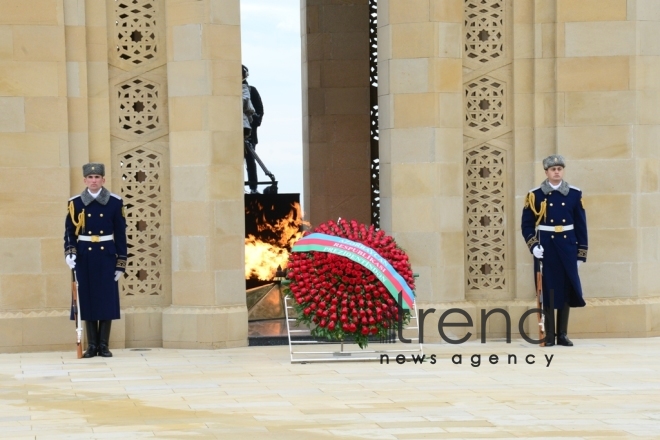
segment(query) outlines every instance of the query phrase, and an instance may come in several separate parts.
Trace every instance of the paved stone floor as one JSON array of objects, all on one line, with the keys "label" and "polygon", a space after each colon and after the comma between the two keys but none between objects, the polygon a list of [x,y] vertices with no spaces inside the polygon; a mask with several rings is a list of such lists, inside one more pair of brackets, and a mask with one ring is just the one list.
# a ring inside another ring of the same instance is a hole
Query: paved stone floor
[{"label": "paved stone floor", "polygon": [[[288,347],[256,347],[210,351],[153,349],[149,351],[114,350],[115,358],[76,360],[73,353],[0,354],[0,437],[16,439],[167,438],[287,439],[344,438],[395,439],[495,438],[576,439],[660,438],[660,338],[642,339],[575,340],[577,346],[540,349],[515,340],[511,345],[501,341],[458,345],[425,345],[426,355],[436,354],[436,362],[380,365],[376,362],[290,364]],[[481,365],[473,368],[470,356],[481,353]],[[453,354],[463,354],[462,365],[451,363]],[[517,355],[517,365],[507,364],[508,354]],[[500,362],[492,366],[487,359],[497,353]],[[534,364],[526,364],[525,357],[534,354]],[[549,366],[544,354],[554,355]]]}]

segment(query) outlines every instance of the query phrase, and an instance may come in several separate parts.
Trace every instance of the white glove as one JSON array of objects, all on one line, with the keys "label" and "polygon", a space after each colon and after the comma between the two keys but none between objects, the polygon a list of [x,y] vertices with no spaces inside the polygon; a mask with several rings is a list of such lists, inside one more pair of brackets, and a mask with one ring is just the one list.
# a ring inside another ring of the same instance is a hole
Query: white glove
[{"label": "white glove", "polygon": [[543,259],[543,254],[544,250],[542,246],[540,245],[536,245],[533,249],[533,254],[535,258],[539,259]]},{"label": "white glove", "polygon": [[119,271],[115,271],[115,277],[114,279],[116,283],[121,277],[123,273],[124,272]]},{"label": "white glove", "polygon": [[76,255],[70,254],[65,257],[65,261],[69,268],[73,270],[75,268],[76,264],[75,259],[76,261]]},{"label": "white glove", "polygon": [[577,260],[577,266],[579,270],[580,265],[584,262],[581,260]]}]

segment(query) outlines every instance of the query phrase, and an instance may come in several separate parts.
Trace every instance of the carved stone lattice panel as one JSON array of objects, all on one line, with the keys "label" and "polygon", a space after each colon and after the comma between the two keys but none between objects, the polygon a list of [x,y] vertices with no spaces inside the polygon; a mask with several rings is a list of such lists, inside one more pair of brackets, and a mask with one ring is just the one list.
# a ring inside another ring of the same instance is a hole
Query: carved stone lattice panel
[{"label": "carved stone lattice panel", "polygon": [[493,61],[498,61],[505,57],[506,40],[505,35],[505,0],[464,0],[464,22],[465,28],[464,57],[467,63],[472,65],[474,69]]},{"label": "carved stone lattice panel", "polygon": [[476,137],[482,137],[492,131],[500,131],[506,128],[507,124],[506,109],[506,84],[502,81],[487,76],[483,76],[467,83],[464,87],[465,123],[465,130],[473,133],[466,133]]},{"label": "carved stone lattice panel", "polygon": [[485,144],[465,152],[466,186],[466,203],[467,285],[469,290],[506,290],[505,262],[506,258],[505,191],[506,152],[492,146]]},{"label": "carved stone lattice panel", "polygon": [[379,179],[380,175],[379,142],[378,86],[378,77],[377,54],[378,47],[377,30],[377,4],[378,0],[369,0],[369,53],[370,75],[370,143],[371,159],[370,163],[371,203],[371,222],[375,227],[379,228],[380,224],[380,196]]},{"label": "carved stone lattice panel", "polygon": [[162,291],[163,257],[161,244],[163,232],[162,167],[163,162],[161,154],[143,147],[139,147],[122,154],[120,158],[121,186],[121,194],[126,206],[127,235],[129,256],[126,272],[127,276],[123,283],[123,292],[128,296],[161,295]]},{"label": "carved stone lattice panel", "polygon": [[116,120],[112,130],[114,135],[125,140],[150,140],[165,134],[163,117],[164,97],[160,84],[149,80],[142,76],[137,76],[114,86],[114,107]]},{"label": "carved stone lattice panel", "polygon": [[162,9],[164,2],[160,0],[115,0],[111,1],[114,20],[114,28],[109,29],[113,40],[110,49],[111,54],[110,61],[119,67],[128,70],[148,64],[164,61],[164,48],[161,42],[161,30],[165,26],[162,22]]}]

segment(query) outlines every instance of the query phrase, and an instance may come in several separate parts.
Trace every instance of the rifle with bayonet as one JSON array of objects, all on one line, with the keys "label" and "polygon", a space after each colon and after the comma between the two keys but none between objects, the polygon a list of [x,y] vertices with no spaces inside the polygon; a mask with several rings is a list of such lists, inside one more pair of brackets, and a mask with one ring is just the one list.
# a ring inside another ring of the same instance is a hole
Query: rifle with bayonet
[{"label": "rifle with bayonet", "polygon": [[536,275],[536,307],[538,311],[537,314],[539,330],[539,334],[540,346],[543,347],[545,346],[545,341],[546,337],[545,332],[545,315],[543,307],[542,277],[542,273],[543,265],[542,261],[539,261],[539,269]]},{"label": "rifle with bayonet", "polygon": [[71,268],[72,276],[72,308],[74,319],[74,323],[76,327],[76,341],[77,358],[79,359],[83,357],[81,341],[82,335],[82,323],[79,304],[78,289],[78,285],[75,274],[75,270]]}]

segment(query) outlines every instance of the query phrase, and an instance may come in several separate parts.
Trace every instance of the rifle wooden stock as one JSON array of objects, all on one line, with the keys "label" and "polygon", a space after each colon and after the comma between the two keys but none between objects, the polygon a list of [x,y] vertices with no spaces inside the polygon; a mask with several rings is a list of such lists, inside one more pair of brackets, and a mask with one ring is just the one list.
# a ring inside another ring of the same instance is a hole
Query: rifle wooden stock
[{"label": "rifle wooden stock", "polygon": [[539,334],[540,346],[543,347],[545,346],[545,335],[543,315],[544,312],[542,306],[542,273],[540,269],[536,274],[536,306],[539,311],[537,314],[539,329]]},{"label": "rifle wooden stock", "polygon": [[79,318],[78,292],[77,289],[77,282],[76,282],[74,270],[72,268],[72,305],[74,316],[74,323],[76,330],[76,339],[77,347],[76,345],[77,357],[79,359],[81,359],[83,355],[82,350],[81,339],[78,332]]}]

